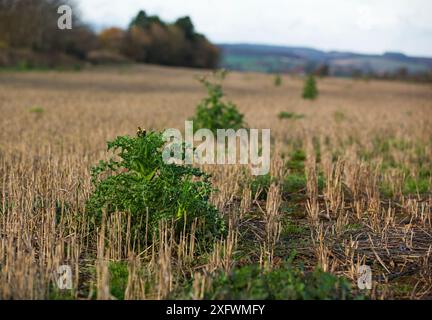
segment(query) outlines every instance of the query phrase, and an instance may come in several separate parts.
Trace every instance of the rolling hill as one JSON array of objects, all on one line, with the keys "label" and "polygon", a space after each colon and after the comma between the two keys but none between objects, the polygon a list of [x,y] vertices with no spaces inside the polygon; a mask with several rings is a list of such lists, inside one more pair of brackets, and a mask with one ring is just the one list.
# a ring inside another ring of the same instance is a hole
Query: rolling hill
[{"label": "rolling hill", "polygon": [[420,57],[411,57],[402,53],[392,52],[388,52],[381,55],[371,55],[348,52],[344,52],[332,51],[328,52],[304,47],[290,47],[266,45],[244,44],[221,44],[217,46],[221,49],[222,55],[221,66],[228,69],[242,71],[273,72],[279,72],[304,73],[311,72],[322,66],[328,66],[330,75],[345,76],[356,74],[374,74],[378,75],[395,74],[423,74],[432,72],[432,58]]}]

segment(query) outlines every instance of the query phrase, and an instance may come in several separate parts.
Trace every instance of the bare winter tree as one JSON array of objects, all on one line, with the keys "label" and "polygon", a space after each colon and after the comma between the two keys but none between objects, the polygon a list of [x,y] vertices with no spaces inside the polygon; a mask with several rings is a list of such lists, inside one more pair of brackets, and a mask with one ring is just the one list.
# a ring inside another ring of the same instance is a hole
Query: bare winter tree
[{"label": "bare winter tree", "polygon": [[[4,46],[12,48],[26,48],[38,51],[50,52],[61,51],[70,51],[68,53],[80,56],[84,54],[85,46],[89,44],[89,39],[95,36],[80,20],[78,10],[73,1],[69,0],[0,0],[0,43]],[[67,3],[73,10],[73,30],[59,30],[57,23],[59,16],[57,12],[58,7]]]}]

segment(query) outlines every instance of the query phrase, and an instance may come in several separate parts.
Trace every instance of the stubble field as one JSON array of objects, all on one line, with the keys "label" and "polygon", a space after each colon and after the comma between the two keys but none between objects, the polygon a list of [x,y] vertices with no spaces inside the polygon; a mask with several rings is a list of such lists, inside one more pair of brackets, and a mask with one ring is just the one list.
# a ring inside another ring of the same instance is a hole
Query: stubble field
[{"label": "stubble field", "polygon": [[[423,299],[432,297],[432,144],[432,85],[424,84],[325,78],[318,79],[319,97],[316,101],[302,100],[303,79],[284,75],[281,87],[274,86],[272,76],[248,73],[230,73],[222,84],[227,98],[238,106],[250,128],[270,128],[272,137],[271,170],[269,176],[253,177],[248,169],[240,165],[206,166],[202,169],[211,174],[216,191],[210,199],[227,222],[228,234],[206,250],[198,250],[193,234],[174,239],[168,225],[160,225],[159,239],[141,246],[131,246],[121,226],[130,223],[127,212],[119,212],[105,218],[101,226],[94,227],[86,202],[92,191],[90,168],[107,157],[106,141],[125,134],[134,135],[138,126],[148,130],[183,129],[185,120],[193,116],[196,106],[206,93],[195,77],[209,72],[148,66],[117,68],[98,68],[75,72],[50,72],[0,73],[0,299],[94,298],[105,299],[222,298],[332,298],[363,297],[377,299]],[[72,266],[73,290],[58,290],[54,274],[60,264]],[[358,267],[367,264],[372,269],[373,283],[371,291],[357,289]],[[280,112],[296,113],[292,118],[279,119]],[[340,285],[328,273],[347,280]],[[278,286],[280,276],[289,282],[282,288]]]}]

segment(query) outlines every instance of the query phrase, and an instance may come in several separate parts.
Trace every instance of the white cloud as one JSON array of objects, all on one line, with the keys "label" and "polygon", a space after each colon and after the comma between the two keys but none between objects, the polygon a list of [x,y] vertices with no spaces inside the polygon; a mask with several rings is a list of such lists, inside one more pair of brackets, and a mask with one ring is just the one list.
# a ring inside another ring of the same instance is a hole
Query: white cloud
[{"label": "white cloud", "polygon": [[79,4],[85,20],[99,27],[116,26],[125,27],[138,10],[143,9],[150,14],[159,14],[164,20],[173,21],[180,16],[190,15],[198,31],[207,35],[213,42],[243,42],[309,46],[329,50],[345,50],[376,53],[387,51],[400,51],[411,54],[432,56],[432,0],[301,0],[297,1],[291,0],[77,0]]}]

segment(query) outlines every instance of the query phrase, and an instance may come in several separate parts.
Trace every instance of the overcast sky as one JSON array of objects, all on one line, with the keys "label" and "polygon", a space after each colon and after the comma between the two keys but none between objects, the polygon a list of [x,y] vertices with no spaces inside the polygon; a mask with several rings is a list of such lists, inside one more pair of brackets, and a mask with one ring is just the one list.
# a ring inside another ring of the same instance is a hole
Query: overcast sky
[{"label": "overcast sky", "polygon": [[326,50],[342,50],[366,53],[382,53],[386,51],[396,51],[419,56],[432,56],[432,0],[426,0],[77,0],[84,20],[98,28],[112,26],[126,27],[130,20],[142,8],[149,14],[157,14],[165,21],[172,21],[181,16],[190,15],[197,30],[205,35],[212,41],[218,43],[248,43],[271,44],[294,46],[306,46]]}]

